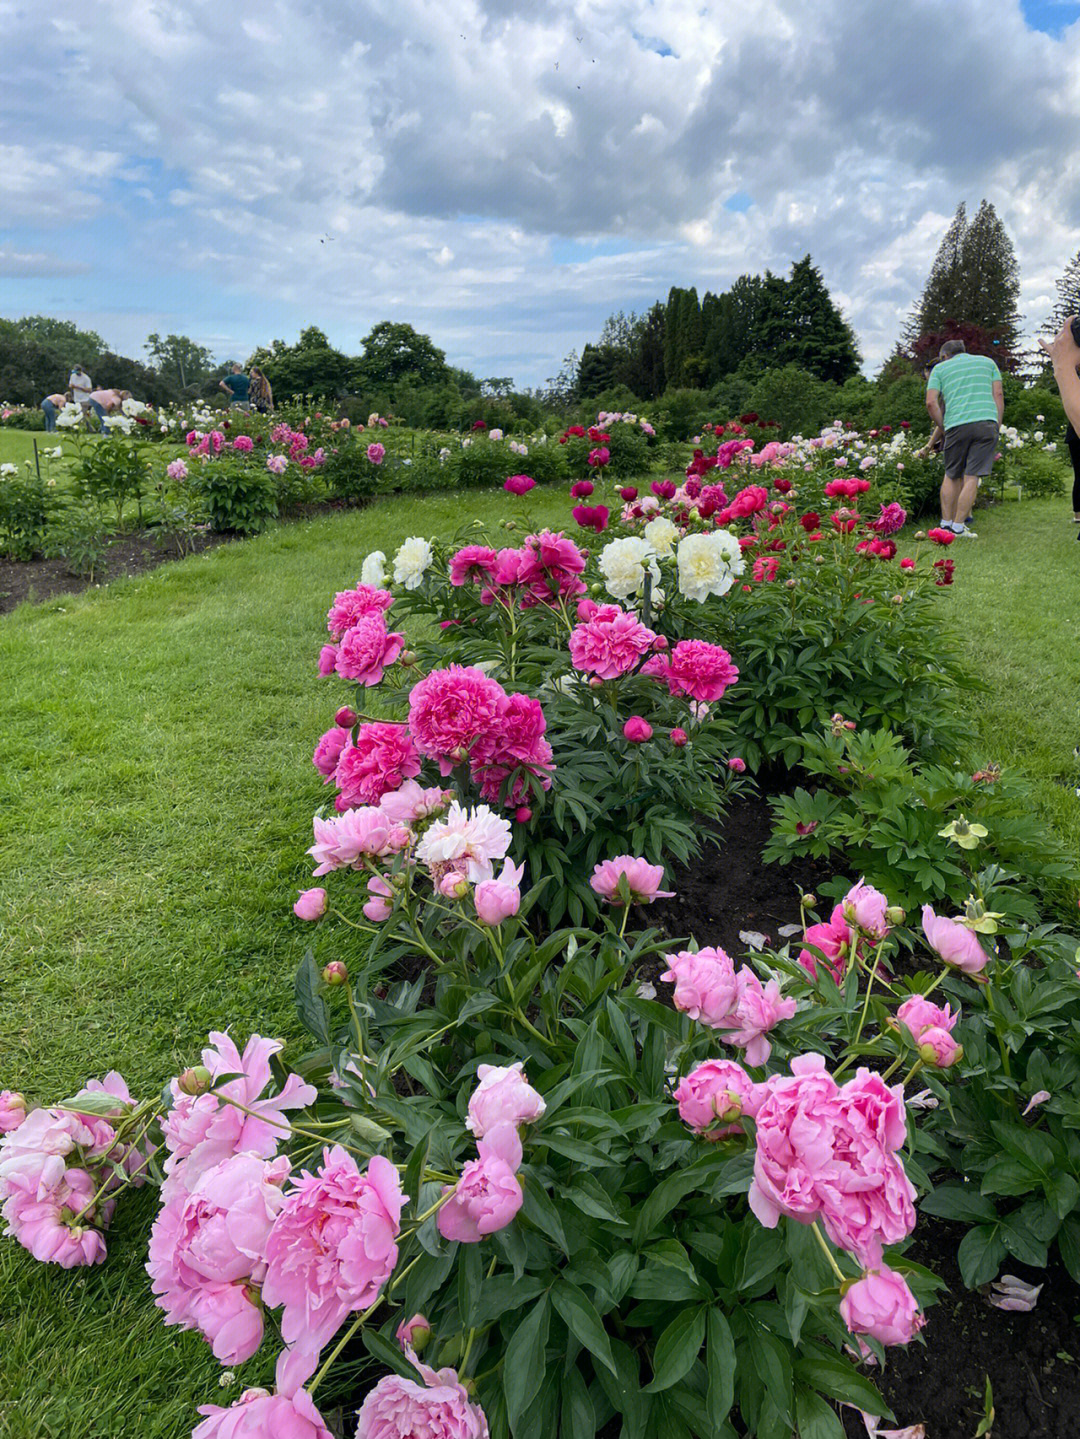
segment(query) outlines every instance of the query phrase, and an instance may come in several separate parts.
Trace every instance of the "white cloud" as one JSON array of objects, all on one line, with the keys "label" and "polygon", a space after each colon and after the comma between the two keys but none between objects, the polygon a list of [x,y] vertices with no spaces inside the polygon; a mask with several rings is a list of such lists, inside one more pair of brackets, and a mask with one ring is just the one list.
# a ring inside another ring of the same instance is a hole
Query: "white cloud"
[{"label": "white cloud", "polygon": [[[871,364],[889,351],[958,200],[992,199],[1015,239],[1024,279],[1022,305],[1037,324],[1080,230],[1080,28],[1055,40],[1026,28],[1017,0],[952,0],[948,32],[964,43],[939,44],[941,6],[922,0],[898,6],[881,0],[748,0],[738,7],[665,0],[265,0],[257,15],[164,0],[132,10],[125,0],[52,0],[47,21],[25,9],[7,15],[4,52],[19,89],[0,96],[0,218],[6,252],[24,257],[22,275],[70,275],[67,303],[93,309],[104,291],[125,331],[168,290],[167,325],[203,337],[224,332],[232,349],[319,322],[347,349],[379,318],[403,318],[430,332],[453,358],[499,373],[512,353],[520,382],[552,374],[566,349],[594,336],[608,308],[642,308],[678,282],[723,289],[742,271],[782,270],[809,250],[855,326]],[[723,209],[733,192],[753,201],[743,214]],[[109,243],[84,226],[112,225]],[[629,253],[604,254],[616,238]],[[93,267],[84,283],[71,265]]]}]

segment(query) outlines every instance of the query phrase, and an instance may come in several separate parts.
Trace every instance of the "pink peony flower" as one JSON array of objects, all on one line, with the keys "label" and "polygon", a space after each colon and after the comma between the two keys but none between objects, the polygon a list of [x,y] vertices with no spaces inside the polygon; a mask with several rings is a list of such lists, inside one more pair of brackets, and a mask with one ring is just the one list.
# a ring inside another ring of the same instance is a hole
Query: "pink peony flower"
[{"label": "pink peony flower", "polygon": [[334,673],[336,668],[337,652],[337,645],[328,644],[321,647],[318,662],[319,673],[325,677]]},{"label": "pink peony flower", "polygon": [[764,987],[757,975],[747,966],[742,966],[736,976],[736,1001],[731,1020],[730,1032],[725,1032],[723,1036],[726,1042],[745,1050],[746,1062],[755,1067],[766,1064],[771,1052],[771,1043],[763,1036],[781,1020],[791,1018],[796,1012],[796,1000],[783,998],[777,980],[771,979]]},{"label": "pink peony flower", "polygon": [[327,893],[325,889],[316,887],[303,891],[294,905],[293,910],[297,917],[305,921],[314,921],[320,919],[327,911]]},{"label": "pink peony flower", "polygon": [[889,903],[886,896],[860,878],[842,899],[840,908],[847,925],[854,925],[868,935],[878,940],[883,939],[889,932],[891,927],[885,913]]},{"label": "pink peony flower", "polygon": [[[839,984],[843,976],[850,951],[851,931],[844,918],[842,905],[836,905],[829,921],[810,926],[805,930],[804,940],[805,946],[798,955],[798,963],[816,979],[819,959],[823,955],[834,980]],[[820,955],[812,951],[820,951]]]},{"label": "pink peony flower", "polygon": [[654,656],[643,668],[642,672],[665,680],[672,695],[682,694],[699,701],[713,702],[721,698],[727,688],[737,681],[739,672],[727,651],[721,647],[701,640],[682,640],[677,643],[669,653]]},{"label": "pink peony flower", "polygon": [[0,1091],[0,1135],[10,1133],[22,1125],[27,1116],[25,1101],[23,1094],[5,1089]]},{"label": "pink peony flower", "polygon": [[287,456],[281,454],[269,455],[266,461],[266,469],[273,474],[278,475],[282,474],[287,470],[289,461]]},{"label": "pink peony flower", "polygon": [[749,1194],[750,1208],[764,1226],[774,1228],[781,1214],[805,1224],[820,1215],[830,1239],[868,1265],[880,1265],[883,1245],[897,1243],[911,1232],[916,1219],[912,1201],[916,1195],[897,1153],[907,1138],[902,1084],[888,1089],[877,1076],[862,1068],[841,1088],[826,1070],[823,1057],[812,1053],[791,1060],[792,1077],[770,1076],[756,1115],[756,1147],[754,1177]]},{"label": "pink peony flower", "polygon": [[[516,693],[504,697],[499,706],[497,723],[473,745],[471,753],[472,779],[480,785],[481,797],[488,802],[502,801],[511,806],[518,805],[525,796],[525,774],[531,775],[546,791],[552,784],[550,776],[552,749],[544,737],[546,722],[540,702],[528,695]],[[506,789],[507,782],[516,771],[514,782]]]},{"label": "pink peony flower", "polygon": [[451,870],[461,872],[474,884],[493,879],[493,860],[504,858],[510,845],[511,829],[509,822],[483,804],[467,811],[455,800],[450,806],[445,819],[437,819],[427,828],[416,849],[416,858],[431,868],[436,880]]},{"label": "pink peony flower", "polygon": [[408,847],[412,837],[409,830],[376,807],[362,806],[342,813],[329,819],[313,816],[314,844],[307,852],[316,860],[317,866],[312,875],[316,878],[340,868],[357,865],[362,855],[371,858],[385,858]]},{"label": "pink peony flower", "polygon": [[482,582],[486,579],[495,578],[498,566],[498,558],[496,552],[489,547],[478,545],[468,545],[457,551],[450,560],[449,577],[452,585],[459,587],[471,582]]},{"label": "pink peony flower", "polygon": [[963,1056],[963,1048],[946,1028],[931,1027],[924,1030],[918,1042],[920,1056],[925,1064],[941,1069],[949,1068]]},{"label": "pink peony flower", "polygon": [[436,787],[424,788],[414,779],[408,778],[396,790],[384,794],[380,802],[381,811],[392,820],[403,825],[413,825],[426,818],[444,811],[454,796],[454,790]]},{"label": "pink peony flower", "polygon": [[651,725],[641,716],[633,715],[625,722],[623,729],[624,737],[631,743],[637,744],[647,742],[652,738],[653,732]]},{"label": "pink peony flower", "polygon": [[571,486],[570,493],[571,497],[577,499],[587,499],[594,491],[595,487],[591,481],[583,480],[575,483]]},{"label": "pink peony flower", "polygon": [[590,878],[590,886],[603,900],[621,907],[634,903],[651,903],[658,899],[672,898],[675,893],[659,890],[664,876],[663,866],[650,864],[643,858],[623,855],[602,862],[596,865]]},{"label": "pink peony flower", "polygon": [[232,443],[233,450],[237,452],[249,452],[254,448],[252,438],[246,435],[238,435]]},{"label": "pink peony flower", "polygon": [[680,1117],[689,1127],[697,1132],[719,1138],[725,1136],[716,1132],[719,1126],[731,1124],[745,1113],[754,1116],[759,1088],[739,1064],[728,1060],[709,1060],[698,1065],[680,1080],[674,1091]]},{"label": "pink peony flower", "polygon": [[176,481],[182,481],[188,477],[189,472],[186,463],[181,459],[176,459],[166,466],[166,473],[169,478]]},{"label": "pink peony flower", "polygon": [[366,455],[369,461],[376,466],[380,465],[385,457],[386,451],[384,446],[378,442],[373,442],[367,446]]},{"label": "pink peony flower", "polygon": [[878,518],[869,523],[869,527],[883,537],[896,533],[903,528],[907,518],[907,513],[898,503],[894,502],[882,506]]},{"label": "pink peony flower", "polygon": [[337,673],[345,678],[367,686],[378,684],[382,680],[384,669],[397,660],[404,646],[404,635],[399,632],[388,633],[384,616],[380,613],[372,613],[360,618],[343,636],[337,649],[336,664]]},{"label": "pink peony flower", "polygon": [[395,1266],[401,1210],[406,1202],[396,1168],[383,1156],[373,1156],[363,1174],[344,1148],[324,1149],[323,1163],[314,1176],[305,1170],[288,1191],[265,1244],[266,1274],[263,1283],[263,1301],[272,1308],[282,1304],[281,1329],[285,1342],[316,1353],[328,1342],[349,1312],[371,1306]]},{"label": "pink peony flower", "polygon": [[526,537],[521,553],[519,583],[529,589],[521,601],[525,607],[542,603],[553,603],[560,598],[570,599],[585,592],[585,585],[580,576],[586,566],[586,553],[562,533],[546,530]]},{"label": "pink peony flower", "polygon": [[920,995],[912,995],[899,1006],[896,1011],[895,1019],[906,1027],[913,1041],[917,1044],[925,1031],[937,1028],[952,1032],[960,1016],[959,1011],[952,1013],[948,1004],[941,1007]]},{"label": "pink peony flower", "polygon": [[535,481],[529,476],[521,474],[508,477],[504,483],[504,490],[518,496],[522,496],[535,487]]},{"label": "pink peony flower", "polygon": [[208,1416],[193,1430],[192,1439],[334,1439],[306,1389],[301,1387],[315,1370],[314,1358],[306,1351],[286,1350],[279,1355],[277,1363],[277,1391],[273,1394],[263,1388],[249,1388],[228,1409],[213,1404],[200,1406],[198,1413]]},{"label": "pink peony flower", "polygon": [[706,947],[696,952],[682,951],[664,956],[668,968],[659,978],[675,985],[672,1002],[676,1008],[695,1020],[714,1028],[728,1028],[736,998],[736,980],[734,963],[722,948]]},{"label": "pink peony flower", "polygon": [[500,878],[482,881],[477,885],[473,895],[478,917],[486,924],[496,926],[517,913],[520,906],[520,885],[525,867],[506,860]]},{"label": "pink peony flower", "polygon": [[392,912],[394,891],[384,878],[378,875],[372,875],[367,882],[367,889],[370,897],[363,905],[363,913],[372,923],[383,923]]},{"label": "pink peony flower", "polygon": [[739,774],[745,773],[746,769],[746,763],[741,757],[733,756],[728,759],[727,764],[728,769]]},{"label": "pink peony flower", "polygon": [[498,1125],[508,1123],[516,1127],[533,1123],[544,1115],[546,1108],[545,1099],[528,1083],[523,1070],[523,1063],[519,1061],[507,1066],[479,1065],[477,1071],[479,1083],[469,1100],[466,1127],[479,1139]]},{"label": "pink peony flower", "polygon": [[62,1155],[40,1152],[32,1159],[27,1154],[16,1164],[6,1143],[0,1152],[0,1196],[4,1197],[0,1212],[8,1225],[4,1231],[41,1263],[55,1263],[66,1269],[100,1263],[106,1258],[106,1245],[100,1230],[107,1226],[115,1201],[93,1202],[100,1181],[83,1168],[66,1166]]},{"label": "pink peony flower", "polygon": [[189,1192],[178,1191],[161,1207],[151,1232],[147,1268],[158,1305],[166,1314],[166,1323],[200,1331],[210,1342],[215,1356],[224,1364],[242,1363],[254,1354],[263,1339],[262,1311],[257,1302],[257,1286],[265,1271],[265,1249],[271,1227],[284,1202],[282,1189],[291,1168],[286,1156],[268,1161],[247,1153],[235,1155],[204,1172]]},{"label": "pink peony flower", "polygon": [[337,640],[348,630],[370,615],[378,615],[388,610],[393,603],[393,595],[388,591],[360,583],[352,590],[337,593],[327,616],[327,627],[332,639]]},{"label": "pink peony flower", "polygon": [[193,1096],[183,1093],[176,1078],[170,1082],[173,1105],[161,1122],[168,1155],[164,1167],[168,1178],[161,1193],[167,1201],[179,1187],[190,1191],[202,1172],[245,1150],[261,1158],[271,1158],[291,1133],[284,1111],[312,1104],[317,1096],[316,1088],[291,1073],[277,1096],[263,1097],[271,1078],[270,1057],[283,1047],[280,1041],[252,1034],[242,1055],[228,1034],[212,1030],[209,1037],[212,1046],[202,1050],[202,1061],[212,1078],[230,1073],[240,1076],[221,1085],[214,1091]]},{"label": "pink peony flower", "polygon": [[456,763],[462,762],[477,739],[493,730],[507,696],[500,685],[475,668],[452,665],[444,669],[433,671],[412,688],[409,698],[409,730],[419,752],[437,760],[442,775],[448,775]]},{"label": "pink peony flower", "polygon": [[583,528],[591,528],[598,534],[602,533],[608,526],[610,515],[608,507],[601,505],[590,506],[582,505],[575,505],[572,510],[572,515],[575,521]]},{"label": "pink peony flower", "polygon": [[610,462],[610,452],[607,446],[598,446],[590,451],[587,460],[588,465],[595,468],[603,468]]},{"label": "pink peony flower", "polygon": [[605,680],[613,679],[634,669],[651,649],[657,637],[655,633],[640,622],[636,616],[615,605],[598,606],[592,617],[572,630],[569,639],[571,659],[576,669],[584,673],[593,673]]},{"label": "pink peony flower", "polygon": [[779,560],[774,554],[755,559],[752,572],[754,579],[760,583],[767,583],[775,580],[779,569]]},{"label": "pink peony flower", "polygon": [[516,1128],[512,1123],[504,1122],[488,1130],[477,1146],[479,1158],[466,1163],[451,1198],[439,1209],[436,1218],[437,1228],[444,1239],[465,1243],[479,1242],[483,1237],[506,1227],[513,1219],[522,1205],[523,1194],[515,1173],[521,1163],[522,1149]]},{"label": "pink peony flower", "polygon": [[928,903],[922,907],[922,924],[927,943],[943,962],[973,976],[979,975],[988,963],[988,957],[974,933],[958,920],[937,915]]},{"label": "pink peony flower", "polygon": [[359,726],[351,744],[347,744],[340,753],[333,777],[346,803],[350,806],[379,805],[388,794],[399,790],[405,781],[411,781],[419,774],[422,762],[406,725],[372,720]]},{"label": "pink peony flower", "polygon": [[688,742],[688,736],[685,730],[680,727],[674,727],[669,734],[669,739],[673,746],[677,748],[683,748]]},{"label": "pink peony flower", "polygon": [[869,1335],[885,1345],[907,1344],[926,1323],[918,1308],[918,1304],[904,1277],[883,1265],[868,1271],[858,1280],[843,1289],[839,1312],[849,1330],[856,1335]]},{"label": "pink peony flower", "polygon": [[342,750],[348,744],[350,737],[350,730],[336,725],[321,736],[313,753],[312,762],[316,769],[329,781],[337,767]]},{"label": "pink peony flower", "polygon": [[[385,1375],[367,1395],[359,1412],[355,1439],[408,1439],[412,1436],[423,1436],[427,1439],[489,1439],[489,1430],[483,1411],[473,1402],[453,1369],[446,1368],[436,1371],[421,1365],[426,1381],[426,1386],[394,1374]],[[196,1435],[192,1439],[205,1439]]]}]

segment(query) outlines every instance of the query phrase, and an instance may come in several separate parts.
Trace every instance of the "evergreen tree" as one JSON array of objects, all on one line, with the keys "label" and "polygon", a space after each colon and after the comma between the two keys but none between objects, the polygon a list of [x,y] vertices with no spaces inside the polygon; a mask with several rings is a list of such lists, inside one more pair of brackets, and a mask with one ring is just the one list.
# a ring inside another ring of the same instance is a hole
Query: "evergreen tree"
[{"label": "evergreen tree", "polygon": [[677,386],[687,383],[684,365],[689,357],[701,357],[704,347],[704,333],[699,299],[695,286],[688,290],[674,287],[670,290],[665,316],[664,367],[668,387]]},{"label": "evergreen tree", "polygon": [[612,388],[615,383],[620,359],[620,352],[615,346],[601,343],[600,345],[586,344],[582,352],[577,373],[577,397],[583,399],[592,398]]},{"label": "evergreen tree", "polygon": [[1012,243],[992,204],[983,200],[975,217],[964,234],[961,257],[961,278],[960,313],[948,317],[968,322],[989,331],[1004,349],[1015,351],[1020,335],[1021,317],[1017,309],[1020,286],[1019,269]]},{"label": "evergreen tree", "polygon": [[658,301],[637,323],[628,361],[618,377],[633,393],[645,400],[653,400],[662,395],[666,387],[665,355],[666,313],[664,305]]},{"label": "evergreen tree", "polygon": [[1040,333],[1050,337],[1055,336],[1070,317],[1080,314],[1080,251],[1078,251],[1056,283],[1057,297],[1050,314],[1040,329]]},{"label": "evergreen tree", "polygon": [[820,379],[843,383],[857,372],[860,358],[853,332],[833,302],[820,272],[808,253],[802,260],[793,263],[791,273],[777,302],[777,327],[783,330],[782,343],[770,352],[770,359],[781,366],[794,365]]},{"label": "evergreen tree", "polygon": [[910,348],[924,333],[940,329],[947,320],[960,320],[966,318],[962,313],[964,241],[968,227],[965,202],[961,202],[937,252],[921,297],[905,329],[903,339],[906,347]]}]

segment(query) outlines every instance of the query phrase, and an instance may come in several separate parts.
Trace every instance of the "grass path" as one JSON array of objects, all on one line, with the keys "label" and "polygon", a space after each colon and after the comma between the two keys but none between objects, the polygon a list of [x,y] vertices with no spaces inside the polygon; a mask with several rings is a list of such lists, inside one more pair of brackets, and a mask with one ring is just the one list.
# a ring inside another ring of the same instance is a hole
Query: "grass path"
[{"label": "grass path", "polygon": [[[315,662],[329,596],[355,579],[366,551],[392,548],[409,533],[451,535],[469,515],[493,520],[507,514],[505,495],[383,502],[366,510],[283,528],[102,589],[17,611],[0,622],[0,1084],[45,1101],[73,1092],[88,1075],[119,1067],[139,1092],[191,1061],[208,1029],[227,1025],[296,1038],[290,982],[305,939],[288,908],[310,873],[303,854],[318,790],[307,759],[341,692],[316,674]],[[220,1368],[199,1339],[163,1328],[141,1268],[152,1197],[122,1206],[105,1267],[69,1274],[37,1265],[10,1243],[0,1243],[0,1439],[185,1439],[201,1402],[227,1402],[269,1375],[269,1362],[254,1360],[230,1390],[219,1390]],[[1062,502],[1009,505],[980,519],[978,543],[953,547],[958,581],[942,602],[964,633],[972,660],[994,687],[975,704],[989,759],[1018,764],[1036,776],[1038,806],[1080,845],[1080,775],[1071,751],[1080,741],[1080,555]],[[564,496],[537,491],[530,510],[542,523],[566,520]]]}]

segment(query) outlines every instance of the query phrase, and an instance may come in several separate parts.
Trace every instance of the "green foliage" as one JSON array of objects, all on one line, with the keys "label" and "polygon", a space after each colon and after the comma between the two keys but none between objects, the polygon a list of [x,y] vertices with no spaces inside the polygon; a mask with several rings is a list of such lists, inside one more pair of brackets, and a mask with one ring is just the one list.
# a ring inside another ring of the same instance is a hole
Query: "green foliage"
[{"label": "green foliage", "polygon": [[213,530],[219,533],[256,534],[265,528],[279,513],[279,487],[274,476],[263,467],[262,461],[252,462],[237,457],[222,456],[213,460],[191,478],[192,489],[200,497]]},{"label": "green foliage", "polygon": [[55,554],[65,559],[71,573],[92,583],[104,573],[110,542],[110,535],[99,514],[91,511],[72,510],[66,517],[64,523],[50,534],[48,547],[50,555]]},{"label": "green foliage", "polygon": [[1017,450],[1005,448],[1002,452],[1002,459],[995,464],[994,482],[1007,482],[1017,485],[1025,498],[1031,499],[1052,497],[1062,494],[1072,479],[1064,444],[1060,443],[1058,453],[1048,453],[1038,443],[1032,442]]},{"label": "green foliage", "polygon": [[814,374],[793,364],[764,371],[749,393],[748,404],[750,410],[779,423],[781,434],[785,439],[796,433],[815,434],[831,417],[836,407],[836,386],[823,383]]},{"label": "green foliage", "polygon": [[250,363],[259,367],[269,380],[278,405],[294,396],[333,396],[342,394],[349,388],[354,362],[331,346],[326,335],[315,326],[304,329],[294,345],[287,345],[281,340],[274,340],[270,348],[260,347],[251,356]]},{"label": "green foliage", "polygon": [[140,506],[149,481],[150,467],[147,452],[140,442],[111,436],[82,445],[78,459],[72,467],[75,495],[91,504],[99,513],[110,505],[114,508],[116,527],[121,526],[125,504],[134,502]]},{"label": "green foliage", "polygon": [[362,341],[363,353],[353,366],[353,382],[359,388],[369,390],[391,388],[407,376],[429,385],[445,381],[449,376],[444,352],[437,348],[428,336],[420,334],[407,324],[384,321],[376,325]]},{"label": "green foliage", "polygon": [[33,464],[29,462],[17,468],[14,475],[0,475],[0,553],[18,560],[30,560],[43,552],[58,503]]}]

